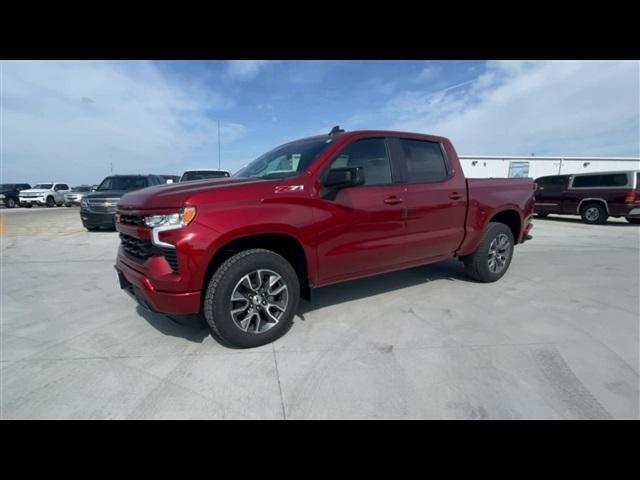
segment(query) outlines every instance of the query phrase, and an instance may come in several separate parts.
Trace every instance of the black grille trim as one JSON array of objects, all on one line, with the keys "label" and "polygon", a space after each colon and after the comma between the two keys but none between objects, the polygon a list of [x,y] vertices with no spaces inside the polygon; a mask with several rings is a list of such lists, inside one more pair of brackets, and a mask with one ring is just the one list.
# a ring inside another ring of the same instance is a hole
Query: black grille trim
[{"label": "black grille trim", "polygon": [[154,247],[150,241],[146,240],[142,240],[132,236],[122,233],[120,233],[121,244],[125,253],[139,260],[143,261],[153,256],[163,256],[173,271],[178,273],[179,267],[176,249]]}]

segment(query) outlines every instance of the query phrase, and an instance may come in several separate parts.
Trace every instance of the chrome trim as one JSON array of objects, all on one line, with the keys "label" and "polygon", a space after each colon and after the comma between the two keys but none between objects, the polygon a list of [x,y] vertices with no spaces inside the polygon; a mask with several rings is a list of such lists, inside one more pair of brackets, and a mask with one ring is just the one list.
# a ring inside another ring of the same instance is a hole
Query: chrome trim
[{"label": "chrome trim", "polygon": [[559,203],[541,202],[535,202],[535,205],[538,206],[538,205],[543,206],[558,206],[559,204]]},{"label": "chrome trim", "polygon": [[601,198],[597,198],[593,197],[595,198],[588,198],[582,199],[579,203],[577,207],[576,213],[580,215],[580,208],[583,202],[590,201],[599,201],[603,203],[604,203],[607,213],[607,214],[611,214],[610,213],[607,201]]},{"label": "chrome trim", "polygon": [[175,230],[183,228],[182,224],[177,225],[168,225],[156,227],[152,227],[152,243],[157,246],[162,247],[174,249],[176,248],[175,245],[163,242],[159,239],[159,233],[166,231]]}]

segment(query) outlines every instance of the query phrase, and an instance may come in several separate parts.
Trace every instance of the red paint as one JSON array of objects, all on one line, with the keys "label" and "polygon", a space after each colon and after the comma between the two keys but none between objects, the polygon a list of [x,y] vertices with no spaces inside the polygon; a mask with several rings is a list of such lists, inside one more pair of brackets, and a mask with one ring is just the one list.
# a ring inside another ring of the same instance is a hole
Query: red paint
[{"label": "red paint", "polygon": [[[176,245],[179,272],[173,272],[163,256],[154,256],[144,261],[133,259],[120,249],[116,266],[131,283],[141,288],[150,304],[161,312],[189,314],[199,312],[208,267],[214,256],[232,241],[259,234],[284,234],[294,239],[304,250],[309,281],[315,287],[432,262],[472,252],[479,242],[488,222],[499,212],[512,211],[519,221],[516,241],[520,242],[531,227],[529,219],[534,210],[532,179],[465,180],[454,146],[446,138],[420,134],[382,131],[360,131],[341,134],[304,173],[292,178],[272,180],[230,178],[164,185],[127,193],[119,203],[119,213],[140,216],[177,212],[185,205],[196,206],[197,214],[193,222],[185,228],[160,233],[160,240]],[[351,142],[368,137],[396,137],[441,142],[448,158],[450,175],[445,181],[428,184],[396,184],[380,186],[358,186],[340,190],[333,201],[321,198],[321,175],[340,151]],[[150,229],[117,223],[118,231],[142,239],[149,239]]]}]

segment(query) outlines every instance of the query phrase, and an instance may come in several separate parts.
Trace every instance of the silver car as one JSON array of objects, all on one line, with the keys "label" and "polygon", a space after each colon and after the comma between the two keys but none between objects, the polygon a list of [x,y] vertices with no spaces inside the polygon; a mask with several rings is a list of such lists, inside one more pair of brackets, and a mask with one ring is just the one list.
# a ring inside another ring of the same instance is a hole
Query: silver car
[{"label": "silver car", "polygon": [[64,195],[64,204],[66,207],[70,207],[73,205],[79,205],[83,197],[87,194],[92,192],[93,190],[91,186],[80,186],[70,189],[72,190]]}]

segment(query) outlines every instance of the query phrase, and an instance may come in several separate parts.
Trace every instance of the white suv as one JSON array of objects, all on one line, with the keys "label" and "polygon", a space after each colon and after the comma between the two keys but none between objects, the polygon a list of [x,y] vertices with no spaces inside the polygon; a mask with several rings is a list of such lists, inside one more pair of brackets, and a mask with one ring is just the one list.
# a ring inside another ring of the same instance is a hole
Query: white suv
[{"label": "white suv", "polygon": [[20,191],[19,196],[19,201],[21,206],[29,208],[33,205],[46,205],[47,207],[62,206],[65,201],[64,195],[70,191],[68,184],[62,183],[51,182],[49,183],[42,183],[36,184],[33,188]]}]

